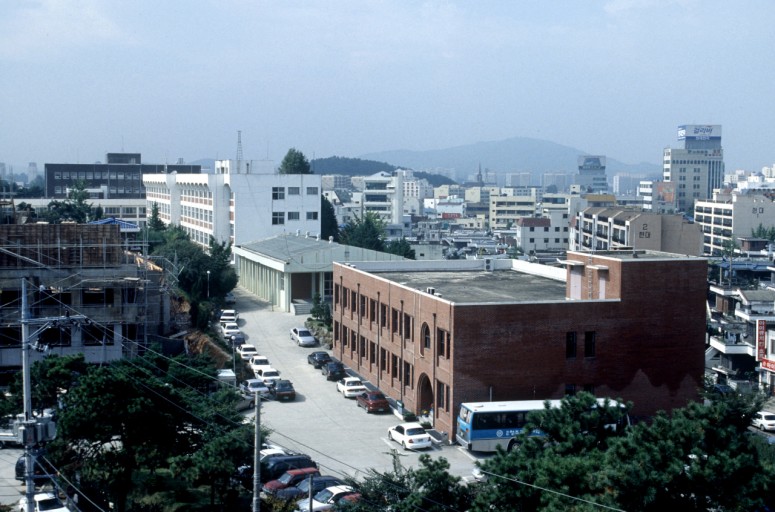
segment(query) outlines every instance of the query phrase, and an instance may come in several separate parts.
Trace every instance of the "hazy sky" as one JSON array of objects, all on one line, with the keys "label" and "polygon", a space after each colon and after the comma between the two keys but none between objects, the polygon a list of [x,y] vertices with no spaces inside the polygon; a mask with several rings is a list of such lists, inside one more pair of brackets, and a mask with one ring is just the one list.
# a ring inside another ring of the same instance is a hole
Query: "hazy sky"
[{"label": "hazy sky", "polygon": [[309,157],[350,156],[391,149],[425,150],[521,136],[549,140],[630,163],[646,161],[659,164],[664,146],[675,145],[678,124],[722,124],[726,167],[753,170],[775,163],[775,2],[735,0],[505,0],[501,1],[235,0],[0,0],[0,162],[26,166],[26,162],[94,162],[114,151],[141,152],[146,163],[205,158],[236,158],[237,131],[241,129],[245,159],[281,159],[289,147],[297,147]]}]

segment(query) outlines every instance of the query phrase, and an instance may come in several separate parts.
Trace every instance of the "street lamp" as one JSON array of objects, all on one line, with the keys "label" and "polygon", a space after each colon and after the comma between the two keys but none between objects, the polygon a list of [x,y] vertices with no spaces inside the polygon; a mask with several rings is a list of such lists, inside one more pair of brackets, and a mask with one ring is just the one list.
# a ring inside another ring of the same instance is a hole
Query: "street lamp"
[{"label": "street lamp", "polygon": [[211,271],[209,270],[206,271],[207,275],[207,297],[209,301],[210,295],[210,275]]}]

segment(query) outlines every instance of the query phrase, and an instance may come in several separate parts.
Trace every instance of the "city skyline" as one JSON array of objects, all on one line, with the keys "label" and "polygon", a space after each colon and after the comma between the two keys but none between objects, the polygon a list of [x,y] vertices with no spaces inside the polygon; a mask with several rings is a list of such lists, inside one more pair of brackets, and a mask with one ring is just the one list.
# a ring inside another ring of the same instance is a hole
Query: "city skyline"
[{"label": "city skyline", "polygon": [[376,152],[403,149],[422,151],[518,137],[546,140],[633,164],[644,162],[660,165],[663,147],[676,147],[679,124],[722,124],[727,170],[758,170],[775,162],[768,121],[775,113],[768,89],[775,75],[769,66],[775,43],[770,27],[775,5],[760,0],[731,4],[720,1],[597,0],[592,2],[419,2],[242,2],[153,3],[143,0],[129,4],[91,0],[43,0],[0,5],[0,60],[5,78],[0,86],[4,128],[0,133],[0,160],[22,172],[28,162],[101,162],[107,152],[140,152],[147,163],[236,158],[236,131],[242,131],[245,158],[281,160],[288,148],[297,147],[310,158],[355,157]]}]

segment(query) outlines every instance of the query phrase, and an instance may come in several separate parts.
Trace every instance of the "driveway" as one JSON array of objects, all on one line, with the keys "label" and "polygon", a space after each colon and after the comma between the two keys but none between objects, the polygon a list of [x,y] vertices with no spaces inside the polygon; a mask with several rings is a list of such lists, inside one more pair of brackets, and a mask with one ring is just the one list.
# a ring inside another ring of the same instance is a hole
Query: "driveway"
[{"label": "driveway", "polygon": [[[282,378],[291,380],[297,392],[296,402],[263,402],[261,423],[272,430],[270,442],[308,454],[320,465],[323,474],[360,476],[369,468],[382,472],[392,470],[392,456],[394,451],[400,455],[402,464],[408,467],[417,467],[419,453],[403,450],[399,445],[387,439],[387,428],[401,422],[394,414],[368,414],[357,406],[354,399],[347,399],[337,392],[335,382],[327,381],[320,372],[307,363],[307,355],[321,347],[302,348],[290,341],[290,328],[303,326],[306,317],[278,311],[241,289],[237,289],[235,293],[243,331],[251,344],[257,347],[259,354],[267,356],[273,366],[281,372]],[[469,480],[477,457],[456,445],[442,445],[424,451],[434,457],[444,457],[449,461],[451,473]]]}]

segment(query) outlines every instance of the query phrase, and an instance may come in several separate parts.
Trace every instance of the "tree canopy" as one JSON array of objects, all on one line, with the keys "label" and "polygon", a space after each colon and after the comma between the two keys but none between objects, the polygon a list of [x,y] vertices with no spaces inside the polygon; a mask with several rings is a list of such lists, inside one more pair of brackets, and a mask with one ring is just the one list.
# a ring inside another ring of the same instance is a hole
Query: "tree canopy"
[{"label": "tree canopy", "polygon": [[370,212],[366,212],[363,216],[357,217],[343,228],[340,232],[340,239],[344,244],[384,252],[385,248],[384,234],[385,230],[384,223],[377,214]]},{"label": "tree canopy", "polygon": [[329,237],[333,237],[334,242],[338,242],[340,237],[338,223],[334,207],[330,201],[325,196],[321,195],[321,236],[323,240],[328,240]]},{"label": "tree canopy", "polygon": [[79,180],[74,183],[73,187],[68,193],[68,198],[62,201],[54,200],[49,203],[46,211],[40,216],[46,221],[50,223],[61,223],[67,221],[72,221],[78,223],[84,223],[96,220],[102,219],[102,211],[101,207],[95,207],[90,203],[87,202],[89,195],[84,181]]},{"label": "tree canopy", "polygon": [[290,148],[280,164],[279,171],[280,174],[311,174],[311,167],[309,162],[302,152],[294,148]]}]

